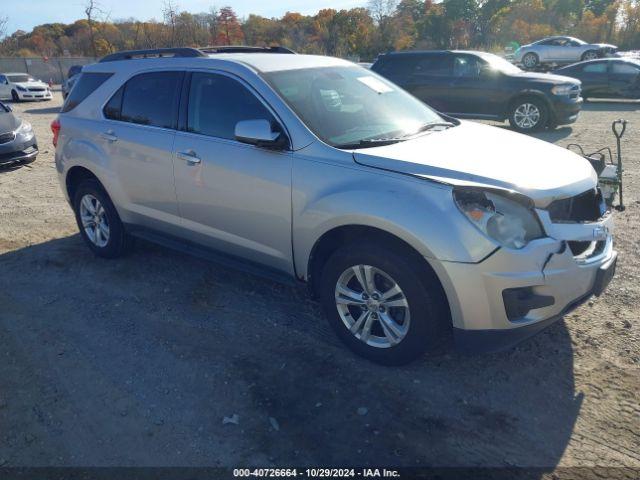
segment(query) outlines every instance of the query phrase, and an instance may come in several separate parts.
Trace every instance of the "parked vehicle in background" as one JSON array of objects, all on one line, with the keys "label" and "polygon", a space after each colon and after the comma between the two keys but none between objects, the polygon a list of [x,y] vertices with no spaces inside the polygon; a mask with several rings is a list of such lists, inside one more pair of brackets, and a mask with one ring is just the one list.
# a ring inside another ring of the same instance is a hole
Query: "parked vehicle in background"
[{"label": "parked vehicle in background", "polygon": [[578,63],[557,69],[554,73],[578,79],[582,82],[582,95],[584,99],[591,98],[615,98],[640,99],[640,60],[617,58],[607,58]]},{"label": "parked vehicle in background", "polygon": [[608,44],[590,44],[579,39],[566,36],[556,36],[545,38],[534,43],[522,46],[514,53],[514,62],[521,65],[528,70],[532,70],[544,65],[560,65],[595,59],[614,54],[617,50],[616,46]]},{"label": "parked vehicle in background", "polygon": [[62,189],[73,208],[82,238],[96,255],[113,259],[125,253],[135,235],[279,279],[306,281],[320,300],[335,332],[355,352],[381,364],[401,364],[441,345],[451,327],[462,348],[481,350],[503,349],[546,327],[593,294],[601,294],[612,277],[617,256],[612,241],[613,220],[597,189],[597,174],[585,158],[548,143],[491,126],[444,117],[402,89],[369,70],[338,58],[263,52],[207,55],[192,48],[118,53],[84,69],[52,127],[56,148],[55,159]]},{"label": "parked vehicle in background", "polygon": [[62,83],[61,88],[63,98],[66,99],[77,79],[79,74],[82,70],[82,65],[74,65],[69,69],[67,79]]},{"label": "parked vehicle in background", "polygon": [[581,107],[580,82],[572,78],[540,73],[524,72],[501,57],[488,53],[472,51],[414,51],[410,52],[396,52],[380,55],[371,69],[402,87],[432,107],[453,117],[501,120],[508,119],[512,127],[522,133],[575,122]]},{"label": "parked vehicle in background", "polygon": [[0,166],[20,162],[29,163],[35,160],[38,153],[37,141],[30,122],[23,121],[14,114],[10,106],[0,102]]},{"label": "parked vehicle in background", "polygon": [[34,78],[30,75],[25,73],[0,73],[0,99],[10,99],[16,102],[23,100],[52,100],[52,94],[48,84]]}]

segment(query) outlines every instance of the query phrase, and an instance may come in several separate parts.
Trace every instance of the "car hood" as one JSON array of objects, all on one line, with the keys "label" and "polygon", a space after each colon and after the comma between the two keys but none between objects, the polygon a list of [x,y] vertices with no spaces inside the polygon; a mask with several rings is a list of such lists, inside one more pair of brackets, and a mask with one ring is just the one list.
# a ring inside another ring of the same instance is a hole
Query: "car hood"
[{"label": "car hood", "polygon": [[556,84],[574,84],[579,85],[582,83],[580,81],[570,77],[556,74],[545,73],[531,72],[522,71],[511,75],[513,76],[511,77],[523,79],[534,80]]},{"label": "car hood", "polygon": [[18,86],[25,88],[38,87],[45,87],[49,86],[45,83],[40,81],[35,81],[33,82],[16,82],[12,84]]},{"label": "car hood", "polygon": [[595,187],[597,183],[597,175],[587,160],[568,150],[534,138],[496,127],[464,121],[458,126],[442,131],[433,131],[416,138],[395,144],[353,151],[354,160],[362,165],[410,175],[453,185],[475,185],[517,191],[531,198],[537,206],[544,207],[555,199],[573,196]]},{"label": "car hood", "polygon": [[617,49],[617,46],[609,44],[597,43],[593,44],[590,44],[590,46],[594,46],[600,48],[606,48]]},{"label": "car hood", "polygon": [[14,114],[10,112],[0,113],[0,134],[11,132],[15,130],[20,126],[21,122]]}]

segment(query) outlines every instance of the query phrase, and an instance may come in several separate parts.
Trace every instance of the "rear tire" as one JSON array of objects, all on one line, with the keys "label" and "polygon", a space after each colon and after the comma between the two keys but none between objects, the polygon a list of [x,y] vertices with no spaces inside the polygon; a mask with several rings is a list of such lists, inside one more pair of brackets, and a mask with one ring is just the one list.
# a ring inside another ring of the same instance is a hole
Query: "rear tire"
[{"label": "rear tire", "polygon": [[593,50],[589,50],[585,52],[584,52],[581,57],[582,61],[593,60],[597,59],[600,56],[597,51]]},{"label": "rear tire", "polygon": [[[411,257],[373,243],[353,243],[339,249],[330,256],[323,268],[320,280],[319,297],[328,320],[337,335],[353,352],[373,362],[385,365],[401,365],[412,361],[428,351],[434,351],[444,343],[445,335],[450,325],[447,302],[439,282],[434,273],[421,271]],[[363,282],[369,288],[362,288]]]},{"label": "rear tire", "polygon": [[73,206],[79,230],[85,242],[95,255],[105,258],[116,258],[124,255],[130,250],[132,243],[131,237],[126,232],[119,216],[110,198],[98,181],[88,179],[83,181],[77,186],[73,200]]},{"label": "rear tire", "polygon": [[548,109],[542,100],[534,97],[521,97],[513,102],[510,110],[509,121],[512,128],[517,131],[523,133],[528,133],[541,130],[548,124],[549,118]]}]

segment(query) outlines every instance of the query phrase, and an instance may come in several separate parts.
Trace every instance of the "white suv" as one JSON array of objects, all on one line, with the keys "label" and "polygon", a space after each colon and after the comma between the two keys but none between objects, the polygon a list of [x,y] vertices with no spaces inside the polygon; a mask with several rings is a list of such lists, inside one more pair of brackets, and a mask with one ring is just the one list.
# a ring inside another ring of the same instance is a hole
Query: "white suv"
[{"label": "white suv", "polygon": [[23,100],[52,100],[52,94],[49,86],[45,83],[36,79],[29,75],[24,73],[0,73],[0,99],[11,99],[15,102]]},{"label": "white suv", "polygon": [[612,241],[613,220],[602,199],[593,167],[584,158],[548,143],[502,129],[442,116],[385,78],[350,62],[335,58],[232,48],[233,53],[179,49],[118,53],[84,69],[53,127],[60,184],[75,212],[80,232],[90,249],[104,258],[122,255],[138,236],[279,279],[308,283],[340,338],[357,353],[380,363],[399,365],[442,343],[451,328],[458,344],[477,351],[504,348],[544,328],[595,293],[601,294],[613,275],[617,256]]}]

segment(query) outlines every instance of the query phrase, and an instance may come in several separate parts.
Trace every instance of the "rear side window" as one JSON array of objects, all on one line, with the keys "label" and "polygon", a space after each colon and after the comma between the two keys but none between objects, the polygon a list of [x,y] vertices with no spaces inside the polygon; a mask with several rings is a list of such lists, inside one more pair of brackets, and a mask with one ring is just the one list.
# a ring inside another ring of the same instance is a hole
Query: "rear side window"
[{"label": "rear side window", "polygon": [[272,115],[256,96],[243,85],[237,81],[224,75],[203,73],[194,73],[191,80],[188,109],[188,131],[226,139],[234,139],[235,126],[240,121],[262,119],[269,120],[275,127],[276,123]]},{"label": "rear side window", "polygon": [[593,64],[588,64],[583,67],[583,71],[587,73],[606,73],[607,71],[607,65],[604,63],[591,63]]},{"label": "rear side window", "polygon": [[416,62],[415,67],[414,74],[422,76],[450,76],[452,73],[453,62],[451,56],[443,54],[439,54],[437,55],[432,55],[420,57],[420,59]]},{"label": "rear side window", "polygon": [[384,57],[372,66],[372,70],[383,75],[387,76],[391,75],[396,76],[410,75],[412,72],[415,66],[416,57],[408,55],[398,55],[394,56],[390,56]]},{"label": "rear side window", "polygon": [[114,94],[105,106],[103,110],[104,116],[109,119],[114,120],[120,120],[121,116],[122,101],[124,89],[124,85]]},{"label": "rear side window", "polygon": [[[129,80],[125,85],[123,91],[119,90],[110,100],[104,110],[105,116],[127,122],[164,128],[177,128],[177,114],[180,88],[183,72],[153,72],[138,75]],[[119,101],[118,96],[122,96],[121,107],[117,108]]]},{"label": "rear side window", "polygon": [[62,113],[70,111],[82,102],[108,79],[114,74],[111,73],[82,73],[70,93],[61,110]]}]

